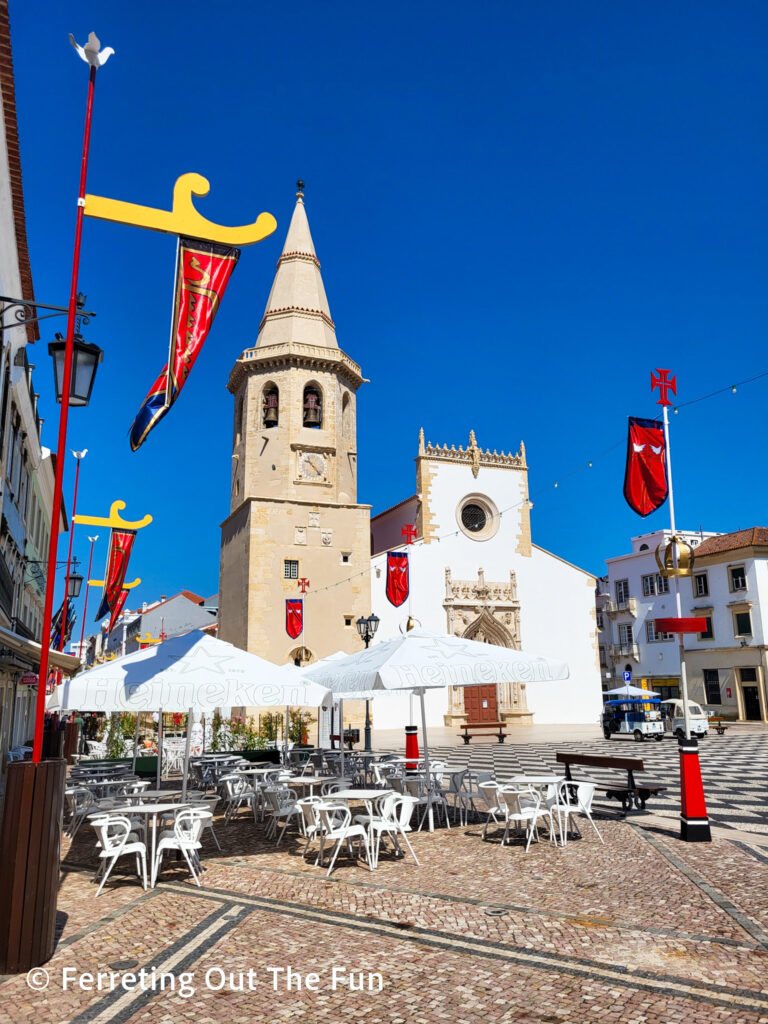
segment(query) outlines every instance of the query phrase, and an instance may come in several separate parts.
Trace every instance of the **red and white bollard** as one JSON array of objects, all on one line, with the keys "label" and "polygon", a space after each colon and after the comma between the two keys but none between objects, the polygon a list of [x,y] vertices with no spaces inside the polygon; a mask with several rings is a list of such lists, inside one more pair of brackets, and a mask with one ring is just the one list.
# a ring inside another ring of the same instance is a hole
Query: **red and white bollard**
[{"label": "red and white bollard", "polygon": [[701,774],[697,740],[693,738],[688,739],[680,738],[679,743],[681,791],[681,839],[690,842],[711,842],[710,826],[707,814]]},{"label": "red and white bollard", "polygon": [[411,725],[405,727],[406,740],[405,743],[406,767],[407,770],[415,771],[418,766],[419,755],[418,734],[417,726]]}]

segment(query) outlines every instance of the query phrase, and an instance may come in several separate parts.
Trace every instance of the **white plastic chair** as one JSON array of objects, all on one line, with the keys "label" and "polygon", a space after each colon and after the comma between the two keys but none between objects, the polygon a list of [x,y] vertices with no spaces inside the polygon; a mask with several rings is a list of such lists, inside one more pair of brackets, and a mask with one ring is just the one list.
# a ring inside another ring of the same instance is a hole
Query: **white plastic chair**
[{"label": "white plastic chair", "polygon": [[360,824],[353,824],[351,820],[351,810],[344,804],[320,803],[317,807],[322,829],[321,837],[320,860],[321,865],[326,840],[335,842],[335,846],[327,873],[328,878],[332,872],[341,846],[346,843],[348,850],[352,854],[352,840],[357,840],[358,850],[361,840],[365,848],[369,869],[373,870],[372,860],[366,828]]},{"label": "white plastic chair", "polygon": [[141,865],[141,875],[144,890],[147,890],[147,869],[146,846],[131,829],[131,824],[128,818],[121,816],[106,816],[95,818],[92,823],[98,837],[98,844],[101,848],[99,855],[101,861],[100,870],[104,867],[104,873],[95,896],[98,897],[117,860],[124,855],[135,854],[137,874]]},{"label": "white plastic chair", "polygon": [[[356,815],[354,821],[368,828],[370,839],[373,869],[378,866],[380,848],[382,836],[391,836],[397,854],[404,856],[397,839],[399,833],[418,866],[419,862],[405,832],[411,830],[409,822],[415,803],[414,798],[393,793],[388,793],[377,799],[374,815]],[[406,819],[404,825],[401,817]]]},{"label": "white plastic chair", "polygon": [[221,777],[220,782],[224,787],[223,802],[225,809],[224,824],[228,824],[242,805],[251,807],[255,823],[257,819],[257,795],[254,789],[243,779],[234,775],[230,775]]},{"label": "white plastic chair", "polygon": [[[558,812],[564,816],[564,823],[561,833],[563,846],[567,841],[570,817],[580,814],[587,817],[600,841],[604,845],[604,841],[592,817],[591,809],[596,787],[594,783],[586,782],[574,782],[564,779],[559,783],[558,792]],[[572,792],[575,799],[570,797]]]},{"label": "white plastic chair", "polygon": [[100,809],[98,803],[91,790],[84,787],[73,787],[65,790],[65,795],[71,814],[68,830],[69,839],[73,839],[86,817],[90,814]]},{"label": "white plastic chair", "polygon": [[[269,837],[277,835],[276,847],[279,845],[291,819],[295,817],[301,818],[302,811],[298,808],[296,794],[286,788],[278,788],[270,787],[263,790],[266,801],[266,812],[270,819],[267,831]],[[278,821],[284,821],[284,827],[278,830]]]},{"label": "white plastic chair", "polygon": [[221,847],[213,827],[213,818],[215,814],[216,808],[220,801],[220,797],[214,794],[212,795],[202,794],[195,796],[188,793],[189,800],[195,809],[207,810],[211,814],[210,818],[204,819],[203,828],[209,830],[219,851],[221,851]]},{"label": "white plastic chair", "polygon": [[525,826],[526,832],[526,842],[525,851],[528,852],[532,838],[535,836],[538,843],[538,824],[541,819],[549,818],[550,834],[551,841],[555,842],[554,824],[551,810],[545,806],[541,807],[541,794],[531,786],[520,789],[508,789],[504,787],[500,789],[500,796],[506,807],[506,824],[504,836],[502,842],[507,843],[509,834],[509,827],[512,822],[519,826]]},{"label": "white plastic chair", "polygon": [[205,820],[212,818],[211,811],[198,808],[180,809],[175,818],[172,830],[163,831],[157,844],[152,871],[152,882],[153,887],[158,875],[163,854],[168,850],[180,851],[184,857],[197,886],[201,886],[198,874],[196,873],[194,865],[201,871],[201,867],[197,851],[201,848],[200,837]]},{"label": "white plastic chair", "polygon": [[466,826],[468,822],[469,807],[476,814],[475,801],[482,798],[480,787],[483,783],[494,781],[493,771],[483,771],[467,770],[462,775],[457,797],[459,802],[462,824]]},{"label": "white plastic chair", "polygon": [[506,820],[507,808],[501,797],[499,784],[493,781],[487,781],[479,785],[479,792],[486,805],[487,816],[482,835],[482,840],[486,839],[488,827],[492,820],[497,827],[504,827],[506,832]]},{"label": "white plastic chair", "polygon": [[[300,826],[302,833],[306,838],[306,842],[301,856],[305,856],[312,842],[320,839],[322,832],[322,823],[317,808],[323,802],[321,797],[306,797],[296,801],[296,805],[301,815]],[[319,852],[315,861],[316,866],[319,861]]]}]

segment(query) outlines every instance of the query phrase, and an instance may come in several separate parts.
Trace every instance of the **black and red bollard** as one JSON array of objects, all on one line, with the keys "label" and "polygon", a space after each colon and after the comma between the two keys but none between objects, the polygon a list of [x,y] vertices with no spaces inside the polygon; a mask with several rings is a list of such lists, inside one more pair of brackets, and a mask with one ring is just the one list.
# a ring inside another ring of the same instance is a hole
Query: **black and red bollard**
[{"label": "black and red bollard", "polygon": [[680,738],[679,743],[681,791],[681,839],[690,842],[711,842],[710,824],[707,814],[700,767],[697,740],[693,738],[688,739]]},{"label": "black and red bollard", "polygon": [[405,742],[406,770],[415,771],[418,766],[419,752],[417,726],[411,725],[405,727],[406,740]]}]

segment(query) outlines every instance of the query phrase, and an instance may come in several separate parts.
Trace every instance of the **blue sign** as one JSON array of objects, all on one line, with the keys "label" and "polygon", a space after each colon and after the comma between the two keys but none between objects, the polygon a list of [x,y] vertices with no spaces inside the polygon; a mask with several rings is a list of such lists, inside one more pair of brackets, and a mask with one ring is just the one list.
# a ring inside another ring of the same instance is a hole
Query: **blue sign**
[{"label": "blue sign", "polygon": [[623,678],[624,682],[629,683],[631,682],[631,671],[625,670],[623,673]]}]

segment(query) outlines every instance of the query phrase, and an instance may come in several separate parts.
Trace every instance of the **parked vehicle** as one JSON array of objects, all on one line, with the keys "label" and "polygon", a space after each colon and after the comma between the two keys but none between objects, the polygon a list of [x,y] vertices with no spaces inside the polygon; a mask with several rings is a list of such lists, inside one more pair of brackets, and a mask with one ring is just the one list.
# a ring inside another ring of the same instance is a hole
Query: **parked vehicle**
[{"label": "parked vehicle", "polygon": [[[682,698],[676,698],[661,702],[661,709],[664,716],[665,729],[679,738],[684,738],[684,710]],[[700,705],[688,699],[690,730],[692,737],[707,737],[709,725],[708,717]]]},{"label": "parked vehicle", "polygon": [[657,741],[663,740],[664,724],[658,698],[616,699],[605,702],[601,719],[603,733],[606,739],[611,739],[613,735],[633,735],[636,742],[641,742],[653,736]]}]

